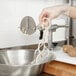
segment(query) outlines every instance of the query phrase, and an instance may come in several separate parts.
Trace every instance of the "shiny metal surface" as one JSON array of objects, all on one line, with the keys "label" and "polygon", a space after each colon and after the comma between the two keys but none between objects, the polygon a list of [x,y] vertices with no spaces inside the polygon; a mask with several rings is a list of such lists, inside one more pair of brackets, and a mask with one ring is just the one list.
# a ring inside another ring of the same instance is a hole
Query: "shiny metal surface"
[{"label": "shiny metal surface", "polygon": [[22,20],[20,25],[20,29],[22,32],[22,33],[30,35],[34,33],[36,30],[36,24],[34,20],[31,16],[25,16]]},{"label": "shiny metal surface", "polygon": [[[0,49],[1,54],[0,52],[0,64],[1,62],[0,67],[0,76],[38,76],[36,75],[40,74],[41,70],[42,70],[43,64],[37,65],[31,65],[27,64],[30,63],[33,59],[34,53],[34,49],[24,49],[20,48],[22,49],[17,48],[19,49],[15,48],[17,49],[10,48],[12,49],[3,50],[1,51]],[[6,61],[5,59],[6,57]]]},{"label": "shiny metal surface", "polygon": [[[15,49],[10,49],[12,50],[0,51],[0,63],[5,64],[17,65],[21,65],[31,62],[33,59],[34,49],[17,49],[19,50]],[[1,60],[1,58],[2,58],[2,59]],[[3,60],[3,61],[2,62],[2,60]]]},{"label": "shiny metal surface", "polygon": [[44,30],[46,30],[40,25],[42,24],[38,24],[36,27],[36,24],[34,20],[31,16],[27,16],[23,17],[23,19],[21,21],[20,25],[20,29],[22,33],[30,35],[36,32],[36,30],[41,30],[39,31]]},{"label": "shiny metal surface", "polygon": [[16,66],[12,65],[14,66],[10,65],[1,64],[0,67],[0,76],[35,76],[39,75],[42,68],[42,65],[38,65],[30,66],[24,65],[20,66]]},{"label": "shiny metal surface", "polygon": [[0,76],[36,76],[40,74],[41,68],[43,66],[39,65],[29,66],[25,65],[21,66],[15,66],[2,64],[0,66]]}]

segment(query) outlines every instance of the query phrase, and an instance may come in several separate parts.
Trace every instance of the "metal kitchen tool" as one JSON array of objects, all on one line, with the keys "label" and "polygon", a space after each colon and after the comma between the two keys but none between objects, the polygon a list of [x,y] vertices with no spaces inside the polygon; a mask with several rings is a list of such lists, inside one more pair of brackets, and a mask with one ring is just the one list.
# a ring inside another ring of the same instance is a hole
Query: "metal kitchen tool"
[{"label": "metal kitchen tool", "polygon": [[57,30],[55,29],[62,28],[68,28],[70,26],[64,25],[59,25],[55,24],[51,26],[50,30],[54,31],[53,32]]},{"label": "metal kitchen tool", "polygon": [[43,30],[41,26],[40,25],[36,26],[36,24],[34,20],[31,16],[25,16],[22,20],[20,25],[20,29],[22,32],[22,33],[30,35],[34,33],[35,33],[35,32],[38,28],[40,31],[40,35],[39,39],[42,39],[43,35]]},{"label": "metal kitchen tool", "polygon": [[9,59],[7,55],[7,52],[1,51],[0,52],[0,64],[9,64]]},{"label": "metal kitchen tool", "polygon": [[53,31],[54,32],[59,28],[68,28],[70,26],[66,25],[61,25],[53,24],[55,25],[51,25],[48,31],[49,32],[48,39],[48,47],[51,51],[52,46],[53,48],[52,42],[53,38],[52,40],[53,35]]},{"label": "metal kitchen tool", "polygon": [[[32,49],[10,49],[12,50],[7,49],[6,51],[0,51],[0,61],[2,64],[6,64],[17,65],[23,65],[33,60],[34,56],[33,58],[34,50]],[[8,63],[7,64],[7,62],[8,62]]]},{"label": "metal kitchen tool", "polygon": [[33,18],[29,16],[25,16],[22,20],[20,26],[20,30],[25,34],[31,35],[32,34],[36,31],[36,24]]},{"label": "metal kitchen tool", "polygon": [[[5,63],[1,63],[0,66],[0,76],[37,76],[41,73],[43,66],[43,64],[39,64],[37,65],[33,64],[29,64],[34,58],[34,51],[36,50],[32,49],[21,49],[23,48],[19,46],[19,48],[15,47],[16,48],[12,47],[14,48],[8,49],[6,48],[5,50],[1,51],[0,50],[1,55],[2,55],[6,54],[4,55],[8,56],[9,63],[7,64]],[[1,62],[1,58],[0,60]]]}]

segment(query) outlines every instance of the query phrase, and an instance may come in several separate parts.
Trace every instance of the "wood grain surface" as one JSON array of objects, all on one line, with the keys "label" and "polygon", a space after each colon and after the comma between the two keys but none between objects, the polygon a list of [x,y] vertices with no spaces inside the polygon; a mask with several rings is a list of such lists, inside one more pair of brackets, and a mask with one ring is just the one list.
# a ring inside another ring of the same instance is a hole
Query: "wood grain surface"
[{"label": "wood grain surface", "polygon": [[55,61],[45,64],[45,68],[44,66],[43,72],[50,74],[52,74],[56,76],[76,76],[76,65],[73,65],[60,62]]}]

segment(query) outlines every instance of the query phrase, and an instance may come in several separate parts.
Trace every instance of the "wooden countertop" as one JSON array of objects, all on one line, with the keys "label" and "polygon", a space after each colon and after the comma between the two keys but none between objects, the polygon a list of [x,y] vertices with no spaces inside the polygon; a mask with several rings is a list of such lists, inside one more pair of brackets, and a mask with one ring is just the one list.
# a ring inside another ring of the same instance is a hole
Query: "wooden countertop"
[{"label": "wooden countertop", "polygon": [[50,74],[52,74],[56,76],[76,76],[76,65],[74,65],[70,64],[57,61],[52,61],[52,62],[45,64],[43,71],[44,72]]},{"label": "wooden countertop", "polygon": [[48,74],[43,72],[38,76],[53,76],[55,75]]}]

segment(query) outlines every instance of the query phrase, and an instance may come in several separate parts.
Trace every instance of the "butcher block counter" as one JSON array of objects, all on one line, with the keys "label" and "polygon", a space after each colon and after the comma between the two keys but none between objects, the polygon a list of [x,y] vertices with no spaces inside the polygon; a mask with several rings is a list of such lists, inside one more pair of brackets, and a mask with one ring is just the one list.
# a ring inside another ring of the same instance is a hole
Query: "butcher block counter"
[{"label": "butcher block counter", "polygon": [[46,64],[45,65],[43,71],[43,72],[57,76],[76,76],[76,57],[71,57],[69,56],[61,50],[56,50],[58,51],[54,50],[54,54],[56,55],[56,59],[53,61]]}]

